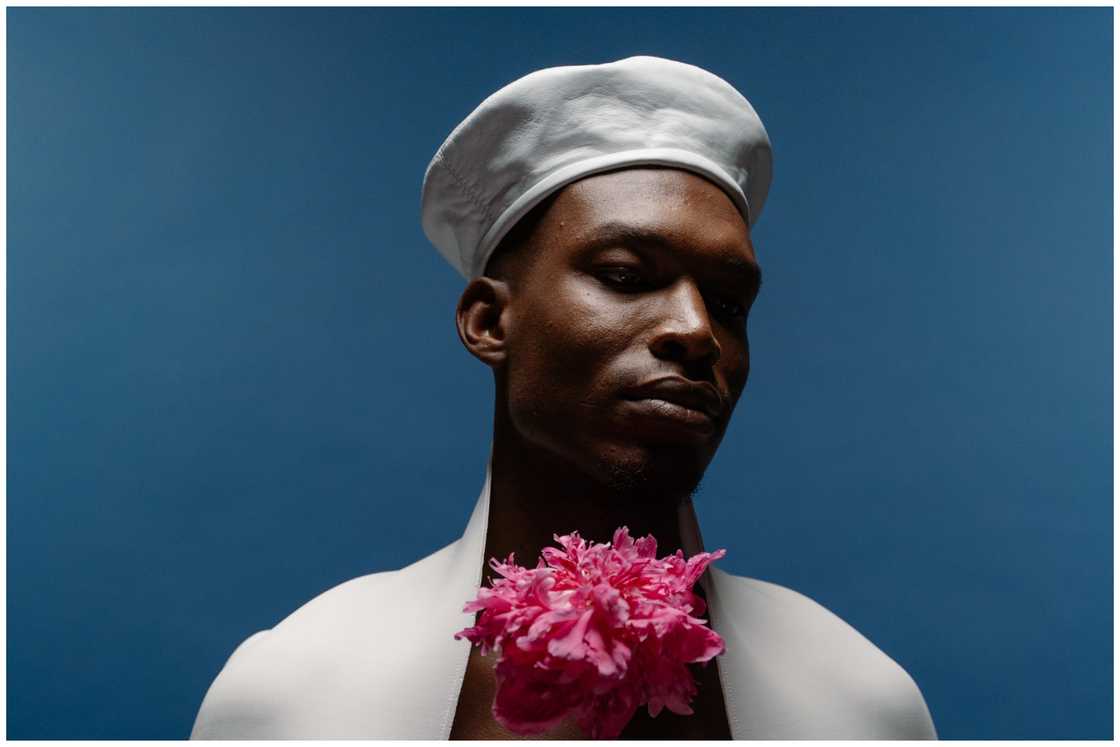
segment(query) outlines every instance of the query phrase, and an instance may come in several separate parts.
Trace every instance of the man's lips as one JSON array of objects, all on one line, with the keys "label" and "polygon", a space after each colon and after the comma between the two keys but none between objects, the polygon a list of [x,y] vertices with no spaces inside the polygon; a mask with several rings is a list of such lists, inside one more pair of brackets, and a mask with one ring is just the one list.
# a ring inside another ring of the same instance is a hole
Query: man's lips
[{"label": "man's lips", "polygon": [[659,400],[702,413],[718,423],[723,417],[725,409],[724,400],[713,385],[703,382],[695,382],[679,377],[664,377],[624,391],[623,398],[630,400]]}]

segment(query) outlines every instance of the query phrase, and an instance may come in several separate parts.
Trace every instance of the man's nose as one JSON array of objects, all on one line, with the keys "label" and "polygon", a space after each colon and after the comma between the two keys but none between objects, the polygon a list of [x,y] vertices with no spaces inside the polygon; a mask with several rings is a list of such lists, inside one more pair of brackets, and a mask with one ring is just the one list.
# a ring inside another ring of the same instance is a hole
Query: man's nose
[{"label": "man's nose", "polygon": [[658,326],[650,346],[652,352],[659,358],[691,364],[701,361],[714,366],[721,353],[703,297],[695,284],[685,278],[667,289],[662,297],[662,306],[659,310]]}]

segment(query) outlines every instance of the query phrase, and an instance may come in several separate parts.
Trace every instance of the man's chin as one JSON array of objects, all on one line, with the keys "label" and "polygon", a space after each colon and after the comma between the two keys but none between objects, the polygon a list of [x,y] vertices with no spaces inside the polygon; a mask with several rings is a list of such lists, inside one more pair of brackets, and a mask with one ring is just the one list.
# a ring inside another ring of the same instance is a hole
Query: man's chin
[{"label": "man's chin", "polygon": [[700,484],[708,461],[699,460],[695,453],[676,449],[645,446],[641,447],[610,449],[600,460],[600,478],[621,500],[645,504],[656,503],[671,503],[678,504],[693,496]]}]

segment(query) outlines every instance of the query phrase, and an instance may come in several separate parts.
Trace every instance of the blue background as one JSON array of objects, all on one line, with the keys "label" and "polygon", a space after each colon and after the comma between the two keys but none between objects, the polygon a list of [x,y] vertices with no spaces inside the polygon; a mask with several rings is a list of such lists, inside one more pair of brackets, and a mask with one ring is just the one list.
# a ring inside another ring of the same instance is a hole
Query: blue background
[{"label": "blue background", "polygon": [[185,738],[207,686],[238,642],[345,578],[406,565],[458,537],[480,489],[490,440],[492,375],[460,346],[452,314],[464,281],[431,248],[418,226],[419,183],[443,137],[489,92],[536,68],[654,54],[698,64],[733,82],[755,105],[774,139],[775,183],[754,237],[767,280],[751,319],[753,377],[696,502],[709,548],[728,547],[722,569],[795,587],[835,611],[905,667],[922,688],[942,738],[1108,738],[1112,737],[1112,9],[13,9],[8,11],[8,736],[12,738]]}]

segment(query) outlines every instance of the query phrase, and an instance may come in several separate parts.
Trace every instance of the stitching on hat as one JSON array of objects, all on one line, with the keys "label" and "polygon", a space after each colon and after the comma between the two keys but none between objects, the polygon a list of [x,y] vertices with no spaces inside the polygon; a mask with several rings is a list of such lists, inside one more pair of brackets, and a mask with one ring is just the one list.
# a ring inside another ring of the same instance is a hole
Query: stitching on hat
[{"label": "stitching on hat", "polygon": [[[437,156],[454,180],[470,200],[479,210],[483,218],[489,223],[490,219],[490,212],[488,204],[479,196],[472,184],[465,179],[453,166],[443,153],[441,149]],[[460,265],[466,268],[468,264],[464,255],[464,247],[460,245],[459,252]]]},{"label": "stitching on hat", "polygon": [[455,180],[475,205],[485,214],[489,212],[487,204],[478,194],[473,186],[463,177],[459,173],[445,157],[441,157],[441,161]]}]

